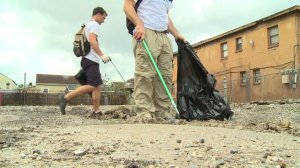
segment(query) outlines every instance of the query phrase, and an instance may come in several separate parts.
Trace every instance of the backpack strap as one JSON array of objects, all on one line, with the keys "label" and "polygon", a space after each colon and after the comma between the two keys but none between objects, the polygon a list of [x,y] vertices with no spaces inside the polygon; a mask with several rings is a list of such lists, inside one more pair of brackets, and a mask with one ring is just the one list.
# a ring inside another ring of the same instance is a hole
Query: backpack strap
[{"label": "backpack strap", "polygon": [[134,9],[135,7],[135,11],[137,11],[137,9],[142,1],[143,0],[138,0],[136,3]]}]

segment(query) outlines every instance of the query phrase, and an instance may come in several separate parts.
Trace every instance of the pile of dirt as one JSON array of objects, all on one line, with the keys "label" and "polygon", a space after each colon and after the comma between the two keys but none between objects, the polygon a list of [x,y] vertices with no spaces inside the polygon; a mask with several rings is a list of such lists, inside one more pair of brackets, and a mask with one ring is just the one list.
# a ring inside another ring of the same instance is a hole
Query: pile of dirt
[{"label": "pile of dirt", "polygon": [[106,111],[99,119],[100,120],[108,120],[115,119],[126,120],[132,117],[138,115],[134,111],[132,107],[127,107],[121,106],[121,107]]},{"label": "pile of dirt", "polygon": [[[266,132],[285,133],[290,134],[296,136],[300,136],[300,108],[300,104],[296,103],[290,103],[274,102],[277,104],[267,103],[260,103],[236,104],[232,104],[232,108],[235,113],[233,117],[229,120],[222,121],[214,120],[202,120],[204,121],[194,120],[189,122],[185,120],[176,120],[168,121],[160,119],[153,119],[144,121],[140,120],[133,120],[131,119],[138,114],[134,110],[134,106],[120,106],[108,109],[105,109],[102,116],[96,119],[101,120],[116,120],[121,123],[137,123],[160,124],[166,124],[189,125],[193,125],[215,127],[221,127],[234,129],[249,130],[261,132]],[[85,107],[73,107],[71,114],[79,115],[83,115],[87,111]]]}]

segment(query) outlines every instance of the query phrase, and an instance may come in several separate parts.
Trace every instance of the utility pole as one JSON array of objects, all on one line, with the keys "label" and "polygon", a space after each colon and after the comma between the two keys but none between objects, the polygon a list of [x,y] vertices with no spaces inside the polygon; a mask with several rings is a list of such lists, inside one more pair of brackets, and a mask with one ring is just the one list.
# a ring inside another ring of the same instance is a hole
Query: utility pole
[{"label": "utility pole", "polygon": [[26,71],[24,74],[24,84],[23,89],[25,89],[26,83]]},{"label": "utility pole", "polygon": [[23,102],[24,100],[24,106],[26,102],[26,96],[25,92],[26,84],[26,71],[24,74],[24,80],[23,93],[23,100],[24,98]]}]

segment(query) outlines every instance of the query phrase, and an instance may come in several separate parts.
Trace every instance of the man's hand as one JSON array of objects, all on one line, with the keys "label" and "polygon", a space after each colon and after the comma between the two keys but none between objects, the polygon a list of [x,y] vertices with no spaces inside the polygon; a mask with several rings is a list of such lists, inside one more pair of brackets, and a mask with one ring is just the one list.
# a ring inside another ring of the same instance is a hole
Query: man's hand
[{"label": "man's hand", "polygon": [[145,29],[143,24],[139,24],[137,25],[136,25],[134,34],[133,35],[136,40],[143,40],[145,35]]},{"label": "man's hand", "polygon": [[127,17],[136,25],[134,35],[133,33],[133,37],[137,40],[141,40],[144,39],[145,34],[145,30],[144,25],[142,21],[137,14],[134,7],[135,5],[135,1],[133,0],[125,0],[124,3],[123,9]]},{"label": "man's hand", "polygon": [[176,36],[174,36],[176,41],[183,41],[184,43],[188,43],[187,42],[184,37],[180,34],[178,34],[180,33],[176,34]]},{"label": "man's hand", "polygon": [[101,55],[103,56],[100,56],[103,62],[106,63],[110,61],[110,60],[109,56],[105,55]]}]

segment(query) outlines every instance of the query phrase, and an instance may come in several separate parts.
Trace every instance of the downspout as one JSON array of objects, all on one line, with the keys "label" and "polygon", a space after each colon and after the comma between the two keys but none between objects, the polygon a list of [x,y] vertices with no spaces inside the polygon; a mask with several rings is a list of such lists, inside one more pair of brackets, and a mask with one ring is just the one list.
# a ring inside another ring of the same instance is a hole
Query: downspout
[{"label": "downspout", "polygon": [[295,14],[295,30],[296,30],[295,34],[296,40],[296,44],[295,44],[293,49],[294,51],[294,62],[293,69],[296,69],[296,57],[298,50],[297,46],[298,47],[299,46],[298,37],[298,23],[297,25],[298,16],[296,12]]},{"label": "downspout", "polygon": [[298,26],[299,26],[298,23],[298,16],[296,12],[295,15],[295,25],[296,33],[295,31],[296,36],[295,34],[296,40],[296,44],[295,44],[293,49],[294,55],[294,61],[293,70],[291,76],[292,74],[292,88],[295,89],[296,89],[298,81],[297,80],[298,76],[299,60],[298,61],[295,59],[297,58],[299,59],[298,54],[299,41],[298,40],[299,33],[298,30],[299,29]]},{"label": "downspout", "polygon": [[229,74],[229,80],[227,81],[230,81],[230,97],[228,101],[229,101],[230,104],[232,102],[233,90],[234,92],[233,85],[232,74],[231,70],[232,70],[230,67]]},{"label": "downspout", "polygon": [[297,43],[298,44],[294,45],[294,60],[293,69],[296,69],[296,58],[298,54],[298,48],[300,45],[299,46],[298,41],[297,39]]}]

